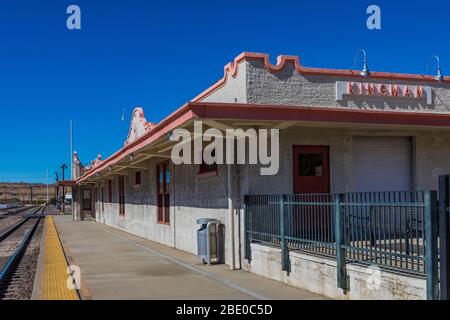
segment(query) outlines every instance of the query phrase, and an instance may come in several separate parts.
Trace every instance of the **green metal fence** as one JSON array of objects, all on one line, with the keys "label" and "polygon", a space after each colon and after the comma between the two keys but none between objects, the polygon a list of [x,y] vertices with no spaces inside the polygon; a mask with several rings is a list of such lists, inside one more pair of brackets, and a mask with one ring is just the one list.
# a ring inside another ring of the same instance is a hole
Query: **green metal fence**
[{"label": "green metal fence", "polygon": [[245,257],[251,261],[251,243],[258,243],[280,247],[282,255],[282,269],[290,272],[289,251],[295,250],[337,259],[338,287],[346,288],[345,264],[351,262],[367,264],[375,264],[381,267],[427,277],[428,293],[434,298],[437,285],[437,219],[436,192],[371,192],[365,193],[270,195],[250,195],[245,197]]}]

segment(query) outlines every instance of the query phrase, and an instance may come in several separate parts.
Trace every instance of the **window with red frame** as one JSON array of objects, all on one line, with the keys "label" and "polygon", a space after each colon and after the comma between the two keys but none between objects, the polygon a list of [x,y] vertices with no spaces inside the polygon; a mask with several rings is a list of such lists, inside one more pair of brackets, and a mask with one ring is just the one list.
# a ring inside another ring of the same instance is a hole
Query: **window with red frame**
[{"label": "window with red frame", "polygon": [[108,182],[108,197],[109,203],[112,203],[112,182],[110,179]]},{"label": "window with red frame", "polygon": [[83,191],[82,189],[82,209],[85,210],[89,211],[92,210],[91,192],[92,191],[88,189],[84,189]]},{"label": "window with red frame", "polygon": [[141,183],[141,173],[142,172],[138,171],[136,172],[135,173],[135,185],[140,185]]},{"label": "window with red frame", "polygon": [[102,212],[104,212],[104,187],[101,187],[101,202]]},{"label": "window with red frame", "polygon": [[125,214],[125,197],[124,176],[120,176],[119,179],[118,188],[119,186],[119,214],[120,216],[124,216]]},{"label": "window with red frame", "polygon": [[[217,174],[218,170],[217,164],[216,163],[210,164],[206,164],[204,161],[204,150],[203,152],[202,159],[202,163],[200,164],[199,173],[201,175],[210,174],[212,175]],[[212,151],[212,155],[214,158],[215,154],[215,150]]]},{"label": "window with red frame", "polygon": [[158,208],[157,223],[170,224],[170,191],[171,175],[169,163],[165,162],[157,165],[157,206]]}]

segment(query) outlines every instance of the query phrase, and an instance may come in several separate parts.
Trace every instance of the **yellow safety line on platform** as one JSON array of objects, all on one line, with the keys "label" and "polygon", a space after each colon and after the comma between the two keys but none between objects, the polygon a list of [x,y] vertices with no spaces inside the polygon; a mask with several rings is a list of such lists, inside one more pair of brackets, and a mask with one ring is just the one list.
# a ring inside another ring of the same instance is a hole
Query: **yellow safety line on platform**
[{"label": "yellow safety line on platform", "polygon": [[44,262],[43,279],[43,285],[42,300],[79,300],[76,290],[72,290],[67,287],[67,282],[69,275],[67,272],[68,267],[67,262],[52,216],[47,216],[45,220]]}]

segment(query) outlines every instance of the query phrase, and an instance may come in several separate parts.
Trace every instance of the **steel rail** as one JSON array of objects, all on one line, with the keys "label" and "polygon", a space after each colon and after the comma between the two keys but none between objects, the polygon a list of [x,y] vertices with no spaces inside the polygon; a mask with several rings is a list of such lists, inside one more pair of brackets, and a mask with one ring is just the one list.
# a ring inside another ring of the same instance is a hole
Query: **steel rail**
[{"label": "steel rail", "polygon": [[[9,273],[16,265],[22,256],[27,246],[31,240],[37,227],[39,224],[42,217],[39,217],[30,230],[27,231],[24,236],[23,239],[12,255],[10,256],[5,265],[0,272],[0,284]],[[45,207],[41,207],[32,214],[37,214],[41,209],[43,214]],[[32,218],[26,218],[25,221],[27,221]],[[19,225],[23,225],[24,221]],[[18,228],[18,227],[14,229],[16,230]]]},{"label": "steel rail", "polygon": [[[30,219],[31,219],[31,217],[27,217],[7,230],[0,234],[0,242],[2,241],[10,235]],[[40,207],[32,213],[33,215],[37,213],[43,207]]]},{"label": "steel rail", "polygon": [[[3,212],[0,211],[0,216],[1,218],[5,218],[16,215],[20,213],[28,211],[28,210],[36,208],[38,206],[31,206],[29,207],[23,207],[11,209],[8,209]],[[11,210],[13,211],[10,211]]]}]

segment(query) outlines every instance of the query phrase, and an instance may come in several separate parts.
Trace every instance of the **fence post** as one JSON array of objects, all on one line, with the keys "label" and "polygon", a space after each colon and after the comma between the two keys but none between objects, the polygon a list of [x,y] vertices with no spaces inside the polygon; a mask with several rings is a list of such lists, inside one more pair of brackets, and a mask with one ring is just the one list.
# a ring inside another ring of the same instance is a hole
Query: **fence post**
[{"label": "fence post", "polygon": [[437,195],[436,191],[425,192],[425,231],[425,268],[426,276],[427,298],[429,300],[436,300],[439,298],[438,281],[438,260],[437,235],[438,231],[437,224]]},{"label": "fence post", "polygon": [[450,175],[441,175],[439,178],[439,223],[440,255],[440,300],[450,300],[450,230],[450,218],[448,209],[449,207],[449,195],[450,197],[449,181]]},{"label": "fence post", "polygon": [[343,202],[343,194],[337,194],[335,202],[335,226],[336,248],[336,252],[337,274],[337,286],[342,289],[347,289],[345,251],[343,247],[345,234],[344,231],[344,216],[343,211],[341,207],[341,203]]},{"label": "fence post", "polygon": [[450,220],[449,205],[450,187],[449,185],[450,175],[441,175],[439,178],[439,226],[440,270],[441,268],[440,277],[440,296],[441,300],[450,300],[450,229]]},{"label": "fence post", "polygon": [[281,246],[282,266],[282,270],[285,271],[290,272],[289,259],[289,254],[286,239],[285,240],[286,232],[286,224],[285,203],[285,195],[281,195],[279,203],[280,203],[280,236]]},{"label": "fence post", "polygon": [[247,204],[248,198],[246,195],[244,198],[244,258],[250,262],[251,260],[251,248],[250,243],[248,225],[249,227],[248,218],[249,220],[248,208]]}]

